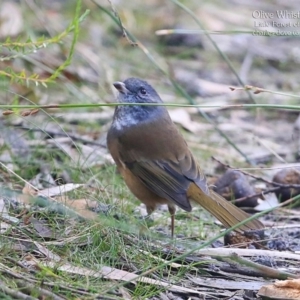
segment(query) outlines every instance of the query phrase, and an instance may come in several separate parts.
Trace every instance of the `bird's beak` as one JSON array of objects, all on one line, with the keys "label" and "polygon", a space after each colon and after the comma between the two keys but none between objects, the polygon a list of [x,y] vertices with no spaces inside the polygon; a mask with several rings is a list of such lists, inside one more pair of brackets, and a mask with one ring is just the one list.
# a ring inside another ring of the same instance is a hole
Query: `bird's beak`
[{"label": "bird's beak", "polygon": [[113,84],[114,86],[120,93],[125,94],[129,93],[129,90],[128,90],[123,82],[114,82]]}]

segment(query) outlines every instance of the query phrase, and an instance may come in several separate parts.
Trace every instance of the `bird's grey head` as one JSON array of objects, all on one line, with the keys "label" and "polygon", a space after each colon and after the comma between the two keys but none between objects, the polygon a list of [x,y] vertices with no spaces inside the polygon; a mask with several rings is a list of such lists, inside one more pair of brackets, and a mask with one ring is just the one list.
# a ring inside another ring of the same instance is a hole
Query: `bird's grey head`
[{"label": "bird's grey head", "polygon": [[120,103],[161,103],[162,101],[157,93],[152,86],[145,81],[137,78],[130,78],[122,82],[116,82],[112,85],[119,91],[118,99]]},{"label": "bird's grey head", "polygon": [[[122,82],[116,82],[112,85],[119,91],[118,102],[123,103],[162,103],[162,100],[152,86],[145,81],[137,78],[130,78]],[[120,129],[134,125],[147,120],[155,115],[159,116],[161,113],[165,113],[166,109],[162,106],[158,106],[124,105],[117,106],[115,111],[113,125],[116,129]]]}]

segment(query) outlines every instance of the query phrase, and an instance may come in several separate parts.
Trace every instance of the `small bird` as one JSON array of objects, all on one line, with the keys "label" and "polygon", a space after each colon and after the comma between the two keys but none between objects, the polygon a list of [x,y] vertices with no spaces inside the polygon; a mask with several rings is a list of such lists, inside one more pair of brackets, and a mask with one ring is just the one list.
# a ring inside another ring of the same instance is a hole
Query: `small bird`
[{"label": "small bird", "polygon": [[[154,211],[157,205],[167,204],[171,217],[171,233],[174,237],[174,220],[176,205],[188,212],[192,210],[190,199],[198,203],[213,215],[228,229],[249,217],[249,215],[229,202],[213,191],[209,189],[204,175],[188,147],[186,142],[172,121],[167,110],[164,106],[146,105],[118,105],[115,109],[113,120],[107,136],[107,145],[121,175],[131,191],[146,207],[148,216]],[[162,103],[161,99],[152,86],[145,81],[137,78],[130,78],[122,82],[114,82],[114,86],[119,92],[118,103],[152,103]],[[236,229],[239,233],[250,230],[260,230],[264,228],[263,224],[257,220],[252,220]]]}]

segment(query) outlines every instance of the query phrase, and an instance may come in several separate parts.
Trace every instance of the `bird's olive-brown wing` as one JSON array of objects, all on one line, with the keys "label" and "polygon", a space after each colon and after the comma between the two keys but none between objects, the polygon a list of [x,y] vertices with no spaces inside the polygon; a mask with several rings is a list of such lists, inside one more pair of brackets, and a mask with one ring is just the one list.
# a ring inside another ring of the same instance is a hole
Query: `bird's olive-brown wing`
[{"label": "bird's olive-brown wing", "polygon": [[201,175],[197,165],[193,158],[194,157],[187,157],[177,161],[157,160],[133,160],[130,162],[125,162],[127,168],[136,176],[152,191],[161,197],[170,200],[183,209],[187,211],[191,211],[191,206],[187,196],[187,191],[191,183],[195,182],[198,185],[206,192],[207,188],[206,181],[203,175]]}]

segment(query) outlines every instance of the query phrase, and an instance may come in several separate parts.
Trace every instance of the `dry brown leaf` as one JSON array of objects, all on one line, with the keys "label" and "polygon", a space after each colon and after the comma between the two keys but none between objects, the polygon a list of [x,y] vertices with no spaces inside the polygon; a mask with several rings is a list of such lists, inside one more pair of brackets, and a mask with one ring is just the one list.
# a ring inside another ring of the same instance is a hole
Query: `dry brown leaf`
[{"label": "dry brown leaf", "polygon": [[14,114],[14,111],[10,110],[5,110],[7,111],[3,111],[2,114],[5,116],[9,115]]},{"label": "dry brown leaf", "polygon": [[35,189],[34,189],[32,185],[28,183],[27,182],[22,190],[22,193],[26,195],[35,196],[37,195],[38,191]]},{"label": "dry brown leaf", "polygon": [[32,109],[30,113],[30,115],[35,115],[41,110],[39,109]]},{"label": "dry brown leaf", "polygon": [[258,295],[263,297],[267,297],[273,299],[282,299],[289,300],[300,299],[300,279],[291,279],[293,280],[288,280],[277,282],[271,285],[266,285],[260,288]]},{"label": "dry brown leaf", "polygon": [[274,285],[277,287],[292,288],[299,289],[300,291],[300,277],[299,279],[295,279],[280,281],[275,282]]},{"label": "dry brown leaf", "polygon": [[19,114],[23,117],[29,116],[31,112],[30,110],[25,110],[23,111]]},{"label": "dry brown leaf", "polygon": [[63,197],[58,197],[57,196],[56,201],[61,203],[74,210],[75,211],[81,216],[86,219],[90,220],[94,220],[98,218],[98,214],[92,211],[91,209],[94,209],[98,207],[99,203],[96,201],[85,199],[79,199],[73,200],[75,199],[70,199],[65,196],[61,196]]}]

